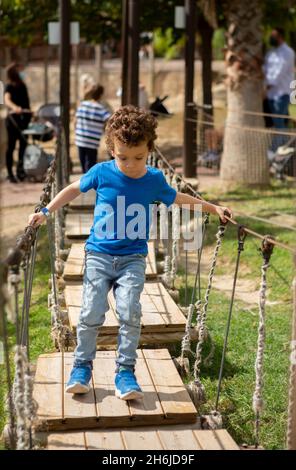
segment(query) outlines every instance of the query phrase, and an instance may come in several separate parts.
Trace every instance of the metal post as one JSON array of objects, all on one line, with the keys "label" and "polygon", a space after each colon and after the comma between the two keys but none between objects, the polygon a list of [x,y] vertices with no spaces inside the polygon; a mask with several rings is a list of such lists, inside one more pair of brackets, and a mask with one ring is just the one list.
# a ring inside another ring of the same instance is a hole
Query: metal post
[{"label": "metal post", "polygon": [[46,44],[44,47],[45,56],[44,59],[44,102],[46,105],[49,101],[48,90],[48,78],[49,60],[49,46]]},{"label": "metal post", "polygon": [[183,173],[185,177],[196,177],[196,165],[193,144],[194,137],[193,106],[192,108],[194,85],[194,66],[195,44],[196,5],[195,0],[185,0],[186,32],[185,57],[185,87],[184,118],[184,137],[183,160]]},{"label": "metal post", "polygon": [[140,46],[139,27],[140,0],[128,0],[128,68],[126,72],[128,73],[127,82],[127,104],[132,104],[138,106],[139,73],[139,44]]},{"label": "metal post", "polygon": [[124,106],[127,102],[127,85],[128,63],[128,22],[127,24],[128,18],[128,0],[123,0],[122,3],[122,77],[121,75],[122,86],[121,105]]},{"label": "metal post", "polygon": [[70,167],[69,145],[70,139],[69,125],[70,119],[70,0],[59,0],[60,12],[60,55],[59,59],[60,63],[60,95],[61,117],[62,128],[64,129],[66,146],[67,170],[66,180],[69,181]]},{"label": "metal post", "polygon": [[74,56],[74,97],[75,105],[76,107],[79,101],[79,44],[75,44],[77,45],[73,46]]},{"label": "metal post", "polygon": [[96,46],[95,44],[95,63],[96,77],[97,83],[102,83],[102,78],[103,58],[103,53],[102,46],[101,44],[97,44]]},{"label": "metal post", "polygon": [[155,64],[154,45],[154,34],[152,31],[151,36],[151,41],[149,51],[150,73],[150,93],[151,97],[154,97],[155,91]]}]

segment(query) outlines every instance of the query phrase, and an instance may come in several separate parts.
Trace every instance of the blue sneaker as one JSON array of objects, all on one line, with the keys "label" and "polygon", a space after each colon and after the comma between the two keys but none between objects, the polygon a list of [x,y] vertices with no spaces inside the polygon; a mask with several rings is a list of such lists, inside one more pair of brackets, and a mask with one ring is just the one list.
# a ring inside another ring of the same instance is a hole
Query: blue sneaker
[{"label": "blue sneaker", "polygon": [[90,389],[90,385],[89,383],[91,379],[92,375],[92,367],[90,363],[81,365],[73,366],[68,383],[67,383],[65,391],[68,393],[79,394],[83,394],[88,393]]},{"label": "blue sneaker", "polygon": [[134,373],[132,370],[120,368],[119,372],[115,375],[115,393],[117,397],[123,400],[142,399],[144,395],[141,389],[138,384]]}]

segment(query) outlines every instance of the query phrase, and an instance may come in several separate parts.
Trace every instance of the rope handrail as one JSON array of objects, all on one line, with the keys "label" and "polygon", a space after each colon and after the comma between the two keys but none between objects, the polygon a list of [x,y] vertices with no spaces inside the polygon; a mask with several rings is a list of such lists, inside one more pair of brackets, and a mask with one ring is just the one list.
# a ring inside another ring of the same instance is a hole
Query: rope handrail
[{"label": "rope handrail", "polygon": [[[278,246],[291,252],[295,255],[296,255],[296,247],[294,248],[287,245],[281,242],[277,241],[273,239],[260,234],[244,226],[244,230],[248,233],[262,240],[266,239],[270,243]],[[201,200],[203,200],[199,193],[192,188],[192,186],[184,180],[184,178],[180,175],[178,175],[178,176],[196,196],[197,197]],[[161,152],[157,146],[156,148],[157,151],[168,167],[169,167],[170,171],[175,172],[174,168],[173,168]],[[224,217],[233,224],[236,225],[240,225],[236,220],[227,216]]]},{"label": "rope handrail", "polygon": [[184,186],[190,190],[195,197],[202,200],[201,194],[197,191],[187,182],[186,181],[183,176],[176,173],[175,174],[175,170],[172,166],[164,156],[162,152],[160,150],[158,146],[156,146],[155,149],[156,150],[158,154],[167,166],[171,173],[175,175],[184,185]]},{"label": "rope handrail", "polygon": [[296,118],[292,116],[288,115],[284,115],[272,113],[260,112],[252,111],[248,110],[244,110],[237,108],[230,108],[219,106],[221,107],[217,106],[219,107],[215,107],[215,109],[221,109],[232,112],[239,112],[242,114],[246,114],[262,116],[278,117],[280,118],[289,119],[296,122]]},{"label": "rope handrail", "polygon": [[[258,233],[244,226],[244,231],[262,240],[266,240],[267,242],[271,244],[287,250],[296,255],[296,247],[291,247],[268,236],[265,236]],[[225,218],[234,225],[240,225],[236,220],[225,215]]]},{"label": "rope handrail", "polygon": [[[291,129],[291,132],[287,131],[280,131],[274,130],[271,128],[263,128],[257,127],[243,126],[235,124],[230,124],[226,122],[225,126],[232,128],[239,129],[252,132],[257,132],[265,134],[284,135],[291,137],[295,136],[296,138],[296,130],[295,128]],[[197,119],[189,118],[184,119],[189,122],[190,122],[198,123],[206,125],[213,126],[216,124],[212,121],[205,121]]]},{"label": "rope handrail", "polygon": [[250,214],[246,214],[240,211],[235,210],[235,213],[239,216],[252,219],[263,222],[267,224],[273,225],[281,228],[293,231],[296,231],[296,227],[293,227],[288,225],[284,225],[277,222],[266,219],[262,217],[255,216]]},{"label": "rope handrail", "polygon": [[[203,111],[203,112],[209,116],[212,116],[206,111],[208,110],[212,110],[214,111],[215,109],[224,110],[227,112],[235,112],[243,114],[258,116],[268,116],[272,118],[281,118],[290,120],[294,122],[296,122],[296,118],[290,115],[273,113],[270,113],[258,111],[245,110],[238,108],[230,108],[221,106],[205,105],[201,105],[195,104],[196,108]],[[157,114],[164,117],[170,117],[174,114],[171,113],[167,114],[159,112],[158,111],[149,109],[149,111],[153,114]]]}]

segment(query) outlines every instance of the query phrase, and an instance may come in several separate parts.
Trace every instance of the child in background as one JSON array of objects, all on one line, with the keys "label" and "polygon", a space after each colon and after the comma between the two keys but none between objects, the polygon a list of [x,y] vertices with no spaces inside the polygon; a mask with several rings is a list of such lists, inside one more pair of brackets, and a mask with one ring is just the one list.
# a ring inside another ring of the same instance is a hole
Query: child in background
[{"label": "child in background", "polygon": [[132,106],[125,106],[118,109],[110,118],[106,127],[106,144],[109,152],[115,159],[94,165],[85,175],[59,192],[51,202],[41,212],[29,215],[29,223],[33,225],[42,224],[48,215],[74,199],[82,192],[86,192],[93,188],[96,192],[96,202],[93,225],[85,245],[85,268],[83,282],[82,306],[77,329],[77,346],[74,353],[74,365],[65,391],[69,393],[89,393],[92,370],[92,364],[96,354],[96,344],[98,330],[105,322],[105,315],[109,308],[107,297],[111,287],[116,301],[116,310],[119,321],[119,331],[115,375],[115,392],[117,397],[124,400],[143,398],[143,393],[136,379],[135,370],[141,327],[141,311],[140,296],[144,287],[146,262],[145,258],[148,252],[147,244],[150,228],[149,211],[150,205],[159,200],[169,207],[173,204],[190,206],[193,211],[198,204],[203,210],[217,215],[226,223],[224,211],[231,213],[229,209],[211,204],[205,201],[177,191],[168,184],[163,174],[159,169],[146,165],[148,155],[154,149],[157,121],[150,113],[143,109]]},{"label": "child in background", "polygon": [[104,92],[104,88],[98,84],[91,87],[90,90],[85,92],[84,99],[80,104],[76,112],[75,135],[75,142],[78,148],[79,156],[83,173],[86,173],[91,167],[97,163],[99,144],[105,129],[106,122],[111,115],[109,111],[99,102]]}]

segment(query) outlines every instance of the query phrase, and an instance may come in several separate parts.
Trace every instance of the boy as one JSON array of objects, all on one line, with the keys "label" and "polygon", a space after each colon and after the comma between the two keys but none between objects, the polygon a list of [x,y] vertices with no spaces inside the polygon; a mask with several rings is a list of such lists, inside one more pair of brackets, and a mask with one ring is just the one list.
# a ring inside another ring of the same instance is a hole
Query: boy
[{"label": "boy", "polygon": [[[148,155],[153,149],[156,136],[155,130],[157,123],[154,117],[143,109],[130,106],[125,106],[118,109],[109,119],[106,129],[106,142],[108,150],[114,159],[94,166],[78,181],[67,186],[47,205],[49,213],[66,204],[83,192],[93,188],[97,193],[93,225],[85,247],[86,254],[82,306],[77,333],[77,347],[74,354],[74,365],[65,390],[70,393],[87,393],[90,388],[89,383],[91,378],[92,362],[95,357],[97,330],[104,323],[105,313],[108,309],[107,294],[112,286],[116,303],[116,308],[120,323],[115,382],[116,396],[122,400],[138,399],[144,396],[135,376],[136,352],[140,336],[141,313],[140,296],[144,286],[147,249],[147,241],[149,234],[149,217],[146,217],[144,230],[140,237],[135,236],[132,215],[143,208],[148,213],[149,205],[156,201],[161,201],[168,206],[174,203],[179,205],[190,204],[193,210],[195,204],[201,204],[204,211],[216,214],[225,222],[224,213],[225,207],[220,207],[179,192],[168,185],[161,171],[145,165]],[[41,213],[30,215],[29,221],[34,225],[42,223],[47,217]],[[124,199],[127,217],[124,217],[122,205]],[[139,228],[143,218],[138,219]]]},{"label": "boy", "polygon": [[79,156],[83,173],[86,173],[91,167],[97,163],[97,153],[101,138],[103,134],[106,122],[111,114],[99,101],[104,93],[104,88],[98,84],[92,86],[89,90],[85,92],[84,99],[80,104],[76,112],[75,135],[75,142],[78,148]]}]

